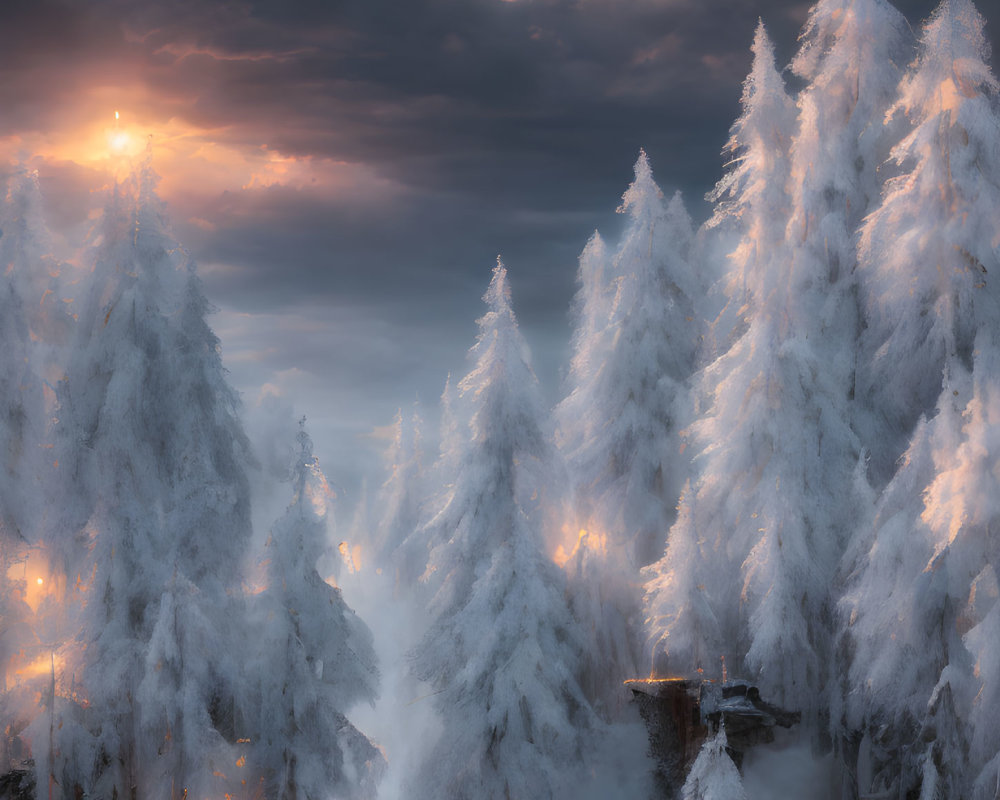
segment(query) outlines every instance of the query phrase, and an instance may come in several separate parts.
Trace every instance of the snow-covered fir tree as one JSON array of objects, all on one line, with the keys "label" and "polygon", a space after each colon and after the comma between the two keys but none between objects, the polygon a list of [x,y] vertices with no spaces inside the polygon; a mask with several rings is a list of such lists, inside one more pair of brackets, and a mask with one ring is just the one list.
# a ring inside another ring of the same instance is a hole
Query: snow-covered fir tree
[{"label": "snow-covered fir tree", "polygon": [[790,239],[809,245],[803,250],[826,267],[826,281],[835,285],[851,276],[856,258],[853,236],[863,218],[881,199],[880,166],[890,153],[895,127],[884,124],[886,113],[895,102],[903,68],[910,58],[911,36],[906,18],[885,0],[820,0],[811,9],[790,69],[807,84],[798,96],[799,126],[792,145],[792,174],[793,216],[789,223]]},{"label": "snow-covered fir tree", "polygon": [[867,323],[861,346],[857,395],[867,413],[858,415],[866,446],[872,450],[873,479],[880,485],[886,483],[920,416],[933,412],[939,394],[945,362],[955,356],[970,370],[975,334],[985,326],[997,325],[997,293],[988,277],[1000,267],[1000,251],[995,247],[993,230],[1000,205],[1000,144],[995,133],[1000,120],[997,102],[997,81],[990,71],[983,19],[968,0],[941,3],[923,30],[919,56],[901,85],[894,112],[904,116],[913,128],[891,152],[902,173],[887,183],[881,204],[864,223],[860,246],[860,271]]},{"label": "snow-covered fir tree", "polygon": [[626,191],[619,211],[629,215],[629,223],[613,256],[609,255],[602,239],[595,233],[581,256],[575,312],[574,352],[569,379],[570,392],[557,410],[561,449],[569,463],[573,528],[581,532],[567,566],[575,610],[591,633],[584,679],[589,696],[612,711],[621,700],[621,679],[638,674],[641,654],[641,593],[637,570],[661,554],[687,465],[679,437],[687,407],[686,382],[692,372],[699,335],[693,299],[698,281],[691,262],[692,240],[691,222],[679,194],[665,206],[645,153],[641,151],[635,166],[635,180]]},{"label": "snow-covered fir tree", "polygon": [[420,573],[413,574],[416,565],[410,563],[397,552],[400,547],[419,525],[424,494],[423,480],[422,423],[419,406],[415,404],[412,413],[406,415],[399,409],[393,423],[393,438],[386,457],[389,476],[381,488],[378,499],[380,517],[373,538],[373,558],[384,569],[391,569],[397,582],[409,587]]},{"label": "snow-covered fir tree", "polygon": [[[982,18],[967,0],[945,0],[925,26],[920,55],[902,86],[899,107],[913,120],[913,130],[894,150],[894,158],[908,170],[889,184],[882,206],[867,222],[862,243],[872,310],[871,338],[867,344],[868,402],[876,412],[885,455],[893,455],[915,420],[916,426],[894,476],[880,499],[872,528],[859,530],[853,577],[844,603],[854,655],[851,671],[853,720],[873,738],[874,785],[908,789],[922,784],[927,796],[969,796],[972,777],[990,783],[989,765],[1000,747],[994,723],[982,716],[982,700],[994,691],[988,666],[990,602],[975,590],[988,586],[997,555],[991,532],[994,449],[989,419],[994,398],[1000,297],[990,278],[1000,256],[988,233],[998,212],[1000,164],[998,85],[989,68]],[[973,720],[972,730],[958,720]]]},{"label": "snow-covered fir tree", "polygon": [[[732,519],[743,517],[745,498],[737,498],[732,490],[742,474],[754,475],[753,466],[739,463],[738,454],[752,455],[744,445],[747,437],[732,427],[745,417],[738,391],[716,391],[728,379],[733,381],[750,348],[743,320],[744,338],[723,357],[699,373],[696,392],[738,405],[734,409],[716,407],[692,425],[692,445],[699,450],[694,466],[701,476],[682,493],[677,522],[671,528],[664,557],[644,571],[647,581],[646,603],[649,631],[657,667],[681,675],[702,668],[712,673],[722,654],[734,665],[738,630],[738,570],[747,549],[730,541]],[[734,125],[726,150],[738,156],[734,169],[721,180],[710,198],[721,201],[711,222],[716,227],[727,217],[740,218],[744,238],[731,256],[732,268],[727,287],[733,305],[745,307],[744,316],[771,294],[775,271],[770,265],[778,259],[790,202],[785,189],[789,174],[788,148],[795,121],[794,108],[774,64],[773,47],[761,22],[755,34],[753,67],[744,85],[742,114]],[[754,365],[747,366],[748,380],[753,380]]]},{"label": "snow-covered fir tree", "polygon": [[635,166],[635,180],[626,191],[619,211],[629,215],[629,224],[610,262],[601,238],[594,236],[581,256],[576,333],[569,395],[558,411],[559,426],[584,524],[606,536],[634,568],[650,563],[663,551],[663,532],[668,527],[685,472],[679,450],[678,423],[685,407],[684,384],[693,369],[699,330],[692,305],[698,281],[690,261],[692,237],[690,219],[678,194],[665,206],[645,153],[641,151]]},{"label": "snow-covered fir tree", "polygon": [[681,791],[681,800],[745,800],[746,796],[739,771],[726,751],[727,741],[724,727],[720,727],[719,731],[705,741],[689,772]]},{"label": "snow-covered fir tree", "polygon": [[311,440],[303,429],[299,435],[299,451],[292,477],[294,495],[286,513],[273,527],[267,549],[267,589],[252,600],[260,633],[253,658],[247,664],[245,681],[253,687],[247,699],[252,753],[248,766],[263,775],[266,797],[307,800],[326,798],[372,798],[386,762],[378,749],[344,715],[358,701],[374,702],[379,681],[370,631],[344,601],[340,590],[329,585],[318,573],[317,564],[329,546],[326,525],[330,489],[313,453]]},{"label": "snow-covered fir tree", "polygon": [[[791,262],[788,313],[801,340],[808,342],[823,376],[813,391],[833,393],[813,401],[822,415],[838,414],[843,435],[843,422],[858,414],[850,399],[854,392],[857,344],[863,321],[858,299],[856,260],[856,231],[861,220],[879,200],[881,188],[880,166],[886,159],[899,125],[885,125],[886,112],[895,100],[903,65],[909,57],[910,32],[905,18],[884,0],[820,0],[811,10],[790,69],[807,84],[797,97],[798,129],[792,142],[790,185],[792,212],[786,230]],[[862,521],[869,494],[843,451],[826,472],[824,494],[838,498],[840,506],[836,553],[830,552],[831,558],[840,558],[850,533]],[[830,686],[835,722],[841,723],[843,688],[837,680]],[[817,436],[829,432],[829,426],[819,419]],[[851,455],[859,445],[851,438],[844,444]]]},{"label": "snow-covered fir tree", "polygon": [[826,373],[823,359],[810,342],[811,322],[799,318],[793,261],[783,233],[791,199],[784,189],[789,179],[788,149],[795,113],[773,64],[773,49],[761,24],[754,41],[755,64],[745,86],[743,116],[736,122],[729,148],[737,154],[739,164],[716,188],[717,216],[738,215],[745,233],[734,254],[730,291],[744,297],[746,330],[731,349],[703,372],[701,391],[716,398],[710,412],[693,425],[700,476],[686,493],[663,560],[649,569],[648,604],[657,650],[665,652],[672,672],[714,667],[720,655],[743,667],[767,695],[792,707],[819,714],[830,646],[830,583],[847,530],[836,487],[851,489],[858,450],[847,422],[846,393]]},{"label": "snow-covered fir tree", "polygon": [[734,220],[742,237],[731,256],[727,278],[727,292],[730,304],[745,308],[744,315],[766,299],[780,276],[775,271],[764,268],[768,261],[777,261],[785,233],[785,224],[791,213],[791,199],[788,192],[791,169],[790,148],[796,129],[796,115],[794,105],[775,66],[773,46],[763,23],[759,20],[751,50],[754,56],[751,70],[744,82],[741,101],[742,113],[733,125],[724,152],[732,157],[730,171],[724,175],[707,198],[716,203],[713,215],[707,224],[711,230]]},{"label": "snow-covered fir tree", "polygon": [[58,265],[45,255],[50,240],[43,216],[37,174],[20,167],[7,177],[0,207],[0,336],[4,348],[0,360],[0,405],[4,424],[0,428],[0,639],[0,702],[6,722],[0,735],[0,767],[20,766],[26,725],[39,708],[28,696],[37,690],[48,708],[53,704],[52,686],[18,674],[31,664],[52,655],[53,641],[44,652],[40,639],[42,632],[40,603],[57,585],[46,562],[56,557],[49,545],[53,516],[50,506],[61,498],[49,490],[54,483],[52,454],[44,448],[49,427],[40,371],[49,359],[50,333],[46,325],[59,322],[44,290],[51,285]]},{"label": "snow-covered fir tree", "polygon": [[909,59],[910,30],[904,17],[884,0],[821,0],[812,8],[791,68],[807,84],[798,97],[799,123],[791,148],[791,183],[792,213],[787,226],[787,239],[791,247],[794,314],[803,335],[807,335],[824,363],[824,373],[845,398],[854,391],[857,342],[862,323],[858,300],[855,233],[862,219],[878,203],[881,192],[880,166],[887,158],[898,126],[882,122],[895,101],[904,62]]},{"label": "snow-covered fir tree", "polygon": [[[568,525],[570,536],[579,530],[577,542],[563,567],[567,573],[573,610],[592,640],[592,646],[586,648],[584,659],[591,662],[581,672],[581,685],[595,706],[607,715],[619,704],[622,675],[638,675],[636,654],[634,570],[624,552],[617,552],[613,561],[608,559],[608,537],[587,519],[586,494],[573,487],[577,463],[569,463],[571,489],[565,503],[565,514],[572,522]],[[572,455],[585,451],[593,435],[584,421],[590,413],[591,396],[609,353],[611,337],[609,324],[613,285],[609,280],[610,257],[603,239],[596,230],[581,253],[577,275],[578,289],[572,305],[574,328],[568,385],[573,388],[556,409],[558,446],[571,462],[577,461]]]},{"label": "snow-covered fir tree", "polygon": [[75,490],[75,507],[65,515],[90,542],[93,571],[81,637],[85,648],[81,680],[86,694],[94,757],[89,771],[73,776],[73,783],[95,796],[139,794],[158,797],[219,790],[219,758],[229,759],[227,741],[234,738],[233,700],[245,626],[234,624],[233,610],[241,583],[241,567],[250,533],[247,441],[236,415],[237,397],[225,380],[216,338],[205,322],[208,306],[187,255],[169,236],[147,153],[124,184],[116,184],[107,203],[93,258],[93,272],[62,394],[60,459]]},{"label": "snow-covered fir tree", "polygon": [[436,688],[435,704],[444,718],[444,733],[426,761],[411,796],[439,800],[480,797],[557,797],[568,770],[579,769],[593,714],[574,677],[584,643],[566,604],[561,573],[544,553],[542,536],[520,507],[522,464],[545,457],[547,449],[537,382],[528,363],[528,352],[511,309],[506,269],[498,262],[485,298],[489,311],[479,320],[480,336],[472,352],[476,364],[459,386],[475,408],[467,436],[456,459],[459,466],[447,505],[437,514],[442,540],[433,550],[428,571],[440,576],[430,609],[435,620],[414,653],[414,672]]},{"label": "snow-covered fir tree", "polygon": [[26,581],[16,574],[16,568],[24,559],[25,543],[5,529],[0,529],[0,619],[4,620],[0,634],[0,713],[7,723],[0,735],[0,768],[5,772],[19,765],[26,754],[21,738],[25,725],[31,719],[25,713],[25,699],[15,671],[21,653],[37,654],[36,639],[31,627],[32,618],[31,611],[24,599]]},{"label": "snow-covered fir tree", "polygon": [[[470,375],[442,396],[441,456],[424,470],[416,421],[400,415],[372,526],[365,496],[343,552],[348,563],[363,540],[432,624],[411,658],[413,676],[428,682],[445,731],[421,771],[393,782],[420,798],[564,797],[603,761],[584,758],[600,723],[593,707],[616,722],[623,678],[644,671],[639,580],[645,580],[649,644],[658,673],[716,676],[720,656],[780,705],[801,710],[814,745],[829,731],[855,784],[844,795],[985,800],[1000,788],[1000,365],[1000,236],[1000,85],[992,73],[983,20],[969,0],[944,0],[925,26],[914,62],[907,23],[885,0],[817,0],[791,65],[799,94],[789,97],[761,24],[724,175],[713,194],[714,216],[695,238],[679,195],[665,202],[642,152],[620,210],[626,218],[620,243],[592,236],[580,258],[566,394],[557,409],[559,452],[554,451],[501,264],[493,274]],[[178,797],[373,798],[384,761],[377,747],[349,722],[355,704],[374,700],[377,676],[371,635],[330,580],[328,494],[307,435],[280,437],[252,489],[245,470],[252,461],[192,264],[168,231],[147,158],[112,190],[84,264],[92,269],[71,301],[48,242],[37,175],[19,165],[6,173],[0,215],[0,615],[0,770],[34,758],[39,797]],[[722,731],[707,739],[679,793],[684,798],[742,798],[745,793]],[[292,481],[293,497],[250,576],[250,506],[277,498],[278,475]],[[704,331],[705,277],[723,265],[727,309]],[[567,461],[568,499],[553,502]]]},{"label": "snow-covered fir tree", "polygon": [[[990,562],[979,572],[972,583],[967,610],[970,620],[979,620],[964,638],[974,660],[975,680],[972,687],[977,690],[970,717],[972,730],[970,746],[970,761],[974,764],[975,794],[987,799],[1000,783],[1000,744],[995,710],[1000,699],[1000,616],[999,589],[994,565],[996,561],[995,544],[991,542]],[[997,424],[995,400],[987,414],[994,428]]]},{"label": "snow-covered fir tree", "polygon": [[572,351],[567,382],[569,392],[556,409],[558,445],[566,454],[580,452],[588,438],[588,426],[581,421],[591,412],[588,404],[597,384],[598,377],[607,359],[610,340],[609,325],[614,286],[611,274],[610,256],[607,245],[599,232],[595,230],[580,256],[577,274],[577,291],[571,304],[572,334]]},{"label": "snow-covered fir tree", "polygon": [[42,485],[52,479],[52,459],[42,452],[49,426],[40,371],[51,358],[51,340],[63,332],[67,318],[55,302],[53,288],[59,265],[46,255],[51,244],[43,216],[37,174],[22,168],[9,177],[0,210],[0,314],[0,339],[3,343],[3,363],[0,369],[0,408],[4,409],[0,441],[0,523],[7,533],[24,544],[38,544],[48,515],[42,496]]},{"label": "snow-covered fir tree", "polygon": [[422,495],[419,499],[420,511],[417,517],[417,523],[396,547],[391,560],[397,589],[404,592],[414,592],[419,595],[433,594],[435,577],[425,575],[431,550],[450,536],[449,527],[439,515],[448,506],[454,487],[454,476],[458,469],[464,430],[461,408],[455,387],[449,373],[440,400],[439,454],[435,461],[427,470],[422,480]]},{"label": "snow-covered fir tree", "polygon": [[870,528],[858,530],[864,541],[854,544],[850,560],[858,564],[848,579],[848,590],[842,602],[853,647],[849,674],[848,721],[852,729],[869,731],[872,753],[872,785],[859,787],[864,792],[914,784],[921,771],[918,761],[922,747],[917,740],[932,692],[952,650],[960,643],[960,635],[954,628],[954,608],[948,604],[945,573],[935,559],[933,533],[921,520],[923,506],[920,496],[933,478],[942,454],[959,447],[961,420],[961,395],[967,391],[968,376],[959,372],[948,380],[936,418],[919,423],[900,469],[879,498]]},{"label": "snow-covered fir tree", "polygon": [[883,495],[868,547],[845,601],[855,653],[852,671],[854,725],[873,733],[876,771],[874,787],[900,785],[905,789],[920,782],[941,787],[941,796],[967,796],[972,777],[988,781],[1000,746],[990,700],[997,695],[997,672],[992,665],[996,651],[994,606],[997,594],[995,571],[1000,544],[992,530],[998,518],[995,469],[1000,443],[994,428],[1000,416],[1000,386],[995,375],[1000,359],[996,331],[983,331],[977,339],[971,381],[958,364],[949,369],[935,418],[921,421],[898,472]]},{"label": "snow-covered fir tree", "polygon": [[[39,349],[53,348],[66,343],[72,332],[73,322],[64,293],[63,265],[52,255],[53,241],[46,223],[44,205],[37,171],[21,165],[7,178],[5,198],[0,208],[0,261],[22,304],[21,315]],[[44,353],[40,360],[43,365],[55,360],[57,353]]]}]

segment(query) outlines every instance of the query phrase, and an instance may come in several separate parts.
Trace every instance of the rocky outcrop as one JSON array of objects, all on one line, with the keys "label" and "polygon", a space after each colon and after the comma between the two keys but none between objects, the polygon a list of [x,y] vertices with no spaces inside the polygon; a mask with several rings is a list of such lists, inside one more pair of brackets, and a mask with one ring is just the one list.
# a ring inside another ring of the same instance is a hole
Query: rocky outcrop
[{"label": "rocky outcrop", "polygon": [[679,796],[680,788],[704,741],[724,724],[728,743],[727,751],[739,768],[745,751],[756,745],[774,741],[774,727],[790,727],[800,721],[800,712],[788,712],[761,699],[758,688],[742,681],[722,682],[673,678],[625,681],[647,727],[651,754],[656,763],[654,774],[658,797],[671,800]]}]

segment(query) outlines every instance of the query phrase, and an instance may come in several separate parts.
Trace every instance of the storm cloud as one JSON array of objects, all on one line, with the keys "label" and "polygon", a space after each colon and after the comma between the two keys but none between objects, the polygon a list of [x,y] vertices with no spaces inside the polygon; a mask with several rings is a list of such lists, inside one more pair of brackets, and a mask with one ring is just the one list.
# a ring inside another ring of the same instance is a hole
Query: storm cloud
[{"label": "storm cloud", "polygon": [[[351,453],[368,446],[362,437],[418,395],[433,403],[449,370],[461,371],[490,270],[499,252],[510,268],[515,306],[535,353],[537,370],[553,401],[569,334],[566,317],[579,252],[595,227],[614,236],[620,224],[614,213],[640,147],[645,147],[663,190],[681,189],[696,220],[706,217],[705,193],[722,173],[721,149],[736,113],[754,26],[762,16],[776,42],[779,59],[789,61],[810,4],[785,0],[440,0],[328,2],[43,2],[5,2],[0,10],[0,151],[39,169],[52,224],[67,242],[79,241],[99,206],[108,165],[90,154],[113,108],[140,134],[152,133],[154,159],[176,231],[199,263],[210,297],[223,310],[216,321],[234,381],[251,402],[260,384],[280,385],[318,426],[318,455],[349,470]],[[934,7],[930,0],[896,3],[915,27]]]}]

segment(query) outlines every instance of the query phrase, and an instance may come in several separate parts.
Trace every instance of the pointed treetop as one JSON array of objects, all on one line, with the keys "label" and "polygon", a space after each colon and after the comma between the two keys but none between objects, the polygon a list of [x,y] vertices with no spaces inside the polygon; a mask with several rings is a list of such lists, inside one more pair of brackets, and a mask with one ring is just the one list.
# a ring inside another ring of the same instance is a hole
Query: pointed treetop
[{"label": "pointed treetop", "polygon": [[946,112],[954,117],[965,102],[985,93],[995,94],[1000,88],[989,67],[990,47],[984,31],[985,21],[970,0],[943,0],[924,25],[919,55],[910,74],[903,81],[900,88],[900,98],[890,112],[902,111],[920,124]]},{"label": "pointed treetop", "polygon": [[440,397],[440,404],[445,411],[452,412],[455,398],[455,391],[450,370],[446,376],[445,384]]},{"label": "pointed treetop", "polygon": [[588,287],[592,285],[596,287],[602,285],[604,274],[609,258],[608,249],[605,242],[599,232],[595,230],[585,246],[579,258],[579,269],[577,277],[578,283]]},{"label": "pointed treetop", "polygon": [[489,308],[489,312],[480,321],[480,325],[485,329],[504,317],[509,318],[511,322],[514,322],[513,312],[511,306],[510,288],[507,279],[507,272],[500,255],[498,255],[496,265],[493,269],[492,278],[483,299]]},{"label": "pointed treetop", "polygon": [[306,418],[304,414],[299,421],[299,430],[295,437],[299,447],[299,454],[293,474],[293,479],[295,483],[295,498],[301,497],[305,488],[308,477],[315,460],[313,454],[313,447],[311,439],[306,430]]},{"label": "pointed treetop", "polygon": [[326,517],[331,499],[335,499],[335,494],[320,467],[313,450],[313,443],[305,428],[307,418],[303,415],[299,421],[300,429],[296,436],[299,447],[299,453],[292,477],[294,488],[292,506],[306,501],[317,518]]},{"label": "pointed treetop", "polygon": [[519,329],[512,305],[506,269],[498,256],[490,284],[483,298],[489,309],[478,321],[479,335],[469,354],[476,366],[458,383],[459,394],[464,397],[469,391],[478,398],[483,390],[490,386],[496,388],[500,395],[506,396],[508,387],[517,387],[513,395],[522,399],[530,397],[526,402],[530,405],[536,404],[537,380],[532,370],[530,351]]},{"label": "pointed treetop", "polygon": [[[4,268],[9,268],[10,264],[26,257],[44,258],[46,254],[51,252],[51,238],[44,221],[45,217],[38,171],[22,163],[17,165],[7,182],[7,189],[0,212],[0,251],[2,255]],[[28,265],[21,263],[20,269],[24,271]]]},{"label": "pointed treetop", "polygon": [[[813,81],[829,66],[830,56],[840,43],[850,40],[862,47],[887,48],[893,63],[902,62],[904,53],[896,50],[896,46],[911,39],[909,25],[904,16],[886,0],[820,0],[811,9],[806,23],[799,37],[800,47],[790,65],[790,70],[804,80]],[[865,66],[855,61],[852,66]]]},{"label": "pointed treetop", "polygon": [[738,208],[761,200],[772,212],[784,202],[787,162],[788,141],[794,133],[797,115],[794,103],[788,95],[782,78],[775,65],[774,50],[763,23],[759,21],[752,48],[754,56],[752,68],[744,82],[741,100],[742,113],[733,125],[724,152],[733,154],[730,170],[705,197],[712,202],[730,198],[720,204],[709,224],[710,228],[728,216],[739,216]]},{"label": "pointed treetop", "polygon": [[681,800],[746,800],[746,794],[740,774],[726,750],[728,744],[724,726],[720,726],[718,733],[712,738],[705,741],[693,765],[681,790]]},{"label": "pointed treetop", "polygon": [[153,152],[152,137],[149,137],[141,155],[137,159],[133,172],[139,177],[140,201],[146,201],[151,198],[159,181],[159,177],[152,168]]},{"label": "pointed treetop", "polygon": [[12,204],[23,214],[30,210],[35,210],[41,207],[41,194],[39,184],[39,170],[28,167],[25,163],[19,163],[9,178],[6,197],[8,203]]},{"label": "pointed treetop", "polygon": [[[111,192],[113,200],[121,198],[130,200],[134,203],[143,205],[152,201],[159,202],[155,192],[159,179],[152,166],[153,153],[152,138],[150,137],[142,151],[133,158],[129,158],[124,161],[122,173],[116,174]],[[125,175],[120,179],[119,174]]]},{"label": "pointed treetop", "polygon": [[586,244],[581,254],[581,261],[585,258],[605,258],[607,253],[607,246],[603,238],[597,229],[595,229]]},{"label": "pointed treetop", "polygon": [[[942,110],[953,107],[956,91],[966,98],[975,97],[984,87],[997,92],[998,85],[989,68],[990,46],[984,30],[985,20],[970,0],[943,0],[925,24],[921,44],[921,53],[917,62],[917,73],[909,80],[920,84],[920,73],[927,71],[943,81],[940,90]],[[944,86],[949,82],[954,83],[954,88]]]},{"label": "pointed treetop", "polygon": [[666,207],[665,216],[671,241],[675,242],[678,250],[685,252],[690,247],[694,234],[692,220],[685,204],[681,190],[677,190],[671,198]]},{"label": "pointed treetop", "polygon": [[754,72],[760,64],[774,63],[774,49],[762,18],[758,16],[758,23],[755,29],[753,43],[751,47],[751,51],[755,57],[754,64]]},{"label": "pointed treetop", "polygon": [[749,106],[752,97],[770,90],[780,89],[781,94],[785,93],[784,83],[775,65],[775,57],[773,44],[768,34],[763,20],[759,18],[751,50],[754,56],[752,68],[744,85],[743,98],[742,103]]},{"label": "pointed treetop", "polygon": [[[104,231],[97,242],[96,253],[98,259],[103,257],[114,274],[125,272],[135,275],[143,272],[156,275],[158,281],[169,280],[165,274],[173,271],[184,278],[195,272],[195,266],[189,254],[173,237],[166,212],[166,205],[156,192],[160,178],[152,166],[153,151],[151,140],[143,152],[129,163],[129,171],[124,179],[115,181],[109,192],[101,225]],[[173,281],[173,287],[176,291],[185,281]],[[117,250],[117,254],[111,256],[109,248]]]},{"label": "pointed treetop", "polygon": [[799,36],[800,47],[789,66],[793,74],[810,81],[819,73],[822,63],[835,35],[831,29],[835,27],[835,22],[845,17],[844,6],[852,0],[819,0],[810,10],[807,20]]},{"label": "pointed treetop", "polygon": [[412,458],[418,449],[421,436],[421,429],[423,422],[420,411],[419,401],[415,401],[409,415],[404,414],[402,407],[398,407],[392,423],[392,441],[389,451],[390,466],[399,464],[400,460]]},{"label": "pointed treetop", "polygon": [[[512,308],[510,288],[505,267],[499,255],[496,265],[493,269],[492,278],[483,299],[489,310],[477,321],[480,331],[477,343],[470,351],[475,358],[481,358],[492,348],[498,346],[503,350],[512,346],[526,363],[530,361]],[[464,393],[471,375],[460,381],[459,390]]]},{"label": "pointed treetop", "polygon": [[299,430],[296,436],[296,440],[300,448],[300,463],[305,464],[313,463],[313,444],[309,435],[306,430],[306,417],[304,414],[299,421]]},{"label": "pointed treetop", "polygon": [[970,56],[988,62],[990,55],[990,44],[984,33],[985,21],[971,0],[942,0],[925,24],[923,39],[926,48],[923,58],[932,57],[938,54],[942,57],[957,59]]},{"label": "pointed treetop", "polygon": [[622,204],[616,209],[617,213],[624,213],[628,210],[634,218],[646,217],[656,213],[661,209],[661,201],[663,194],[659,187],[654,181],[647,154],[644,149],[640,149],[639,154],[634,166],[635,179],[622,196]]}]

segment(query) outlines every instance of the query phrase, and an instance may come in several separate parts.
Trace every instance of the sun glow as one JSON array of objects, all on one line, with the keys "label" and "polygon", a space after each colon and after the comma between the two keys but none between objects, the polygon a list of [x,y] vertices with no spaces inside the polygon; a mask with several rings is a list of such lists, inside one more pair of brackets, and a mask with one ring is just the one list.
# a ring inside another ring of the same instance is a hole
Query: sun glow
[{"label": "sun glow", "polygon": [[141,157],[151,143],[155,170],[160,177],[158,188],[163,199],[191,212],[188,222],[211,231],[218,221],[206,215],[203,206],[211,207],[223,193],[257,193],[285,188],[331,195],[393,198],[405,191],[402,186],[381,176],[365,164],[284,153],[257,135],[238,135],[228,126],[199,125],[188,118],[176,97],[155,97],[146,89],[100,86],[73,106],[62,109],[62,123],[42,133],[32,132],[0,137],[0,157],[15,161],[25,152],[33,153],[33,168],[41,167],[48,176],[59,170],[61,180],[67,180],[69,164],[79,165],[78,178],[86,177],[96,189],[123,177],[134,159]]},{"label": "sun glow", "polygon": [[114,131],[108,136],[109,149],[112,154],[120,155],[126,153],[129,149],[130,141],[130,137],[128,133],[124,131]]},{"label": "sun glow", "polygon": [[120,111],[114,110],[114,127],[106,131],[108,151],[113,158],[119,158],[134,156],[138,151],[134,137],[125,129],[120,126]]}]

